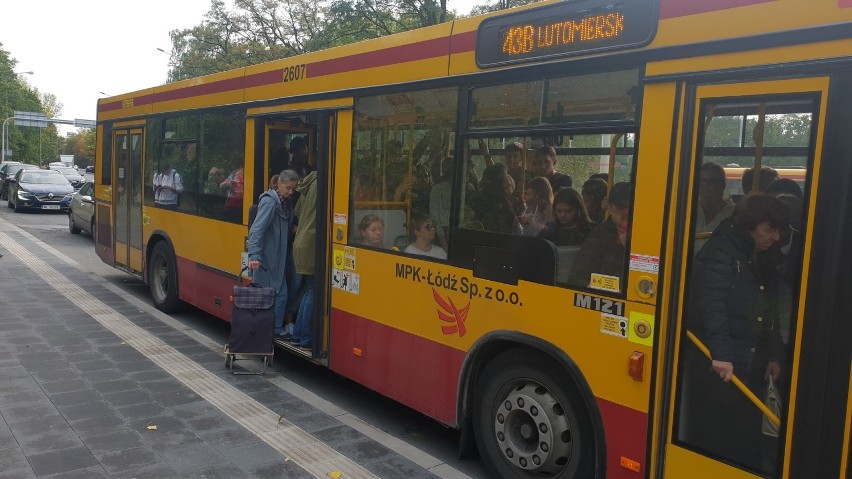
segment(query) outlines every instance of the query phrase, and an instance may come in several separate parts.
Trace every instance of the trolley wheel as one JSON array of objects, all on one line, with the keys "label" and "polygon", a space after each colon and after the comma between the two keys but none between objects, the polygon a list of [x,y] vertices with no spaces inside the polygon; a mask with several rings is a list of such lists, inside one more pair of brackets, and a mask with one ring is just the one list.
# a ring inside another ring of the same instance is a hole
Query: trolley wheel
[{"label": "trolley wheel", "polygon": [[179,297],[176,262],[174,252],[166,241],[160,241],[154,246],[148,264],[148,283],[154,306],[161,311],[168,313],[180,312],[184,309],[185,303]]},{"label": "trolley wheel", "polygon": [[474,429],[477,446],[491,477],[510,478],[594,478],[595,447],[591,422],[579,394],[567,376],[555,362],[537,353],[517,349],[504,352],[489,363],[476,383],[474,401]]}]

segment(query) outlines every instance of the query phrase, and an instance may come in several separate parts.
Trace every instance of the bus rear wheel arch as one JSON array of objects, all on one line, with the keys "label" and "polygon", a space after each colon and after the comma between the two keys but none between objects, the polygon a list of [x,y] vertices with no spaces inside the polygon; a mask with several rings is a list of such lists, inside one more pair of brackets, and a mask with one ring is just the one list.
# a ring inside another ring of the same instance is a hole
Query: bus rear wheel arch
[{"label": "bus rear wheel arch", "polygon": [[473,427],[477,448],[492,476],[504,478],[594,478],[595,464],[595,441],[592,424],[581,397],[574,386],[554,361],[537,352],[520,348],[503,352],[490,360],[477,379],[473,395]]},{"label": "bus rear wheel arch", "polygon": [[176,257],[173,250],[166,240],[161,240],[154,245],[148,257],[148,280],[149,290],[155,307],[161,311],[168,313],[181,312],[184,308],[185,303],[179,298],[179,294]]}]

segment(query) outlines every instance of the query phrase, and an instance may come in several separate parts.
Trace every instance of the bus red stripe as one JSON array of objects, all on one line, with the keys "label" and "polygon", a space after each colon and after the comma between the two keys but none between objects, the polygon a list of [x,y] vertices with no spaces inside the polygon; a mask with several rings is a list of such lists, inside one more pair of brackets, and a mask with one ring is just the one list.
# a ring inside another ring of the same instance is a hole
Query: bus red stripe
[{"label": "bus red stripe", "polygon": [[463,351],[396,329],[338,309],[332,309],[330,349],[330,368],[340,374],[448,425],[456,426],[456,403],[458,380],[465,355]]},{"label": "bus red stripe", "polygon": [[[312,63],[306,65],[306,77],[315,77],[353,71],[445,56],[449,53],[456,54],[475,50],[476,31],[421,42]],[[281,83],[283,76],[281,68],[269,71],[225,80],[217,81],[134,97],[132,106],[137,106],[159,102],[183,99],[198,96]],[[98,112],[108,112],[122,109],[124,100],[100,103],[98,107]]]},{"label": "bus red stripe", "polygon": [[[648,425],[647,414],[597,397],[598,406],[600,410],[604,425],[608,457],[607,458],[607,479],[634,479],[645,477],[646,463],[647,429]],[[621,465],[621,456],[641,464],[639,473],[630,470]]]},{"label": "bus red stripe", "polygon": [[660,0],[660,18],[663,19],[686,16],[739,7],[762,3],[772,2],[777,0],[713,0],[712,2],[704,0]]},{"label": "bus red stripe", "polygon": [[443,37],[425,41],[337,58],[307,64],[306,77],[315,77],[390,65],[445,56],[449,53],[450,37]]}]

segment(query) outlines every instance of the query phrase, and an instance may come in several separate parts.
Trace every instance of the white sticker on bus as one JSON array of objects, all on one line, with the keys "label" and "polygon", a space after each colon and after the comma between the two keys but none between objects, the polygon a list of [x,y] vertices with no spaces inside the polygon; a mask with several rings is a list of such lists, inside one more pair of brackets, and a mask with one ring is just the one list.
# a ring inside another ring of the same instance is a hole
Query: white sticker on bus
[{"label": "white sticker on bus", "polygon": [[347,292],[358,295],[360,292],[360,275],[351,271],[347,271],[339,269],[333,268],[332,279],[332,287]]},{"label": "white sticker on bus", "polygon": [[601,313],[601,325],[600,329],[601,333],[627,339],[629,334],[629,321],[627,318]]},{"label": "white sticker on bus", "polygon": [[659,257],[636,254],[630,254],[629,270],[646,272],[655,274],[659,272]]}]

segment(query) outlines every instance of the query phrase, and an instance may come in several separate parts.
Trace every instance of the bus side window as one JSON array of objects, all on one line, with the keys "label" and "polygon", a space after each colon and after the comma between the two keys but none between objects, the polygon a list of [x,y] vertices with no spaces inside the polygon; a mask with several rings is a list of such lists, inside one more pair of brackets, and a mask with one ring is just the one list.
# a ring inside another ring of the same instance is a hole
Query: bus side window
[{"label": "bus side window", "polygon": [[441,259],[445,259],[450,227],[449,216],[452,193],[452,152],[456,119],[457,89],[436,89],[357,98],[351,170],[350,243],[362,246]]}]

